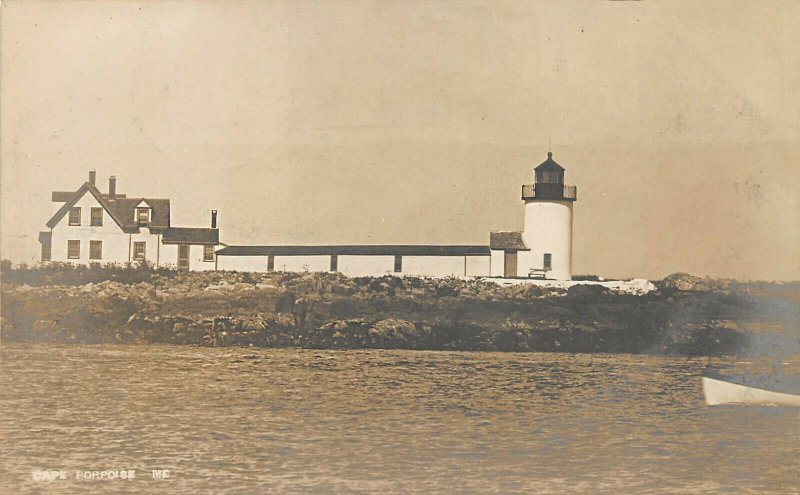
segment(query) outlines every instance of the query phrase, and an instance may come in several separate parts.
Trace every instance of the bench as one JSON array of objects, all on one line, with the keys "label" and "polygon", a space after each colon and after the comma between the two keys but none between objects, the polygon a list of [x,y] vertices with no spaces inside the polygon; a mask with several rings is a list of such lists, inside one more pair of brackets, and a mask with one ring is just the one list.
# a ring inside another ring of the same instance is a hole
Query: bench
[{"label": "bench", "polygon": [[547,272],[551,270],[550,268],[532,268],[529,270],[528,277],[530,278],[534,276],[538,276],[540,278],[544,279],[546,278]]}]

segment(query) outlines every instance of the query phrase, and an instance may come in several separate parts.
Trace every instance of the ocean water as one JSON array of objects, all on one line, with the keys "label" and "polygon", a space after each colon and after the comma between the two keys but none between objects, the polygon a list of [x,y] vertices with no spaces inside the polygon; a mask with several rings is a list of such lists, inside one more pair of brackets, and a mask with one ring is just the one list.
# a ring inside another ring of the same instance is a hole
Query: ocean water
[{"label": "ocean water", "polygon": [[[334,351],[148,346],[77,346],[4,344],[0,356],[0,492],[9,493],[610,493],[777,493],[794,494],[800,492],[800,419],[797,408],[706,407],[698,377],[707,361],[645,356],[388,351]],[[714,362],[727,370],[745,369],[760,363],[731,359]],[[65,479],[41,481],[42,471],[64,471]],[[134,469],[134,479],[107,478]]]}]

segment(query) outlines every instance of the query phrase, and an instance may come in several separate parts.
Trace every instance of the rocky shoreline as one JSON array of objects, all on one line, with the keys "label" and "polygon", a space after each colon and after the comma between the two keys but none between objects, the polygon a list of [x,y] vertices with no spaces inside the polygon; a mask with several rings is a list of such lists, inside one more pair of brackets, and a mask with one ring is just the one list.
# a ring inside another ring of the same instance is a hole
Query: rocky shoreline
[{"label": "rocky shoreline", "polygon": [[250,273],[228,272],[185,273],[139,268],[5,267],[2,273],[0,338],[4,342],[110,343],[163,343],[208,346],[302,347],[326,349],[374,348],[485,351],[618,352],[696,356],[766,354],[778,349],[798,353],[800,285],[717,281],[677,274],[655,283],[657,289],[645,295],[617,294],[601,286],[579,285],[566,289],[528,285],[501,286],[486,280],[403,278],[349,278],[333,273]]}]

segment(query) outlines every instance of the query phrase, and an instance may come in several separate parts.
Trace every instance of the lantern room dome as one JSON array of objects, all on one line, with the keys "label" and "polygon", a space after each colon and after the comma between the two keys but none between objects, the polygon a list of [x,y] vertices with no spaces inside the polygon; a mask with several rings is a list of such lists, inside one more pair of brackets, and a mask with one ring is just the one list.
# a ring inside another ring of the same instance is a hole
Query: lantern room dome
[{"label": "lantern room dome", "polygon": [[552,152],[547,152],[547,159],[535,168],[534,170],[538,172],[563,172],[565,169],[552,159]]}]

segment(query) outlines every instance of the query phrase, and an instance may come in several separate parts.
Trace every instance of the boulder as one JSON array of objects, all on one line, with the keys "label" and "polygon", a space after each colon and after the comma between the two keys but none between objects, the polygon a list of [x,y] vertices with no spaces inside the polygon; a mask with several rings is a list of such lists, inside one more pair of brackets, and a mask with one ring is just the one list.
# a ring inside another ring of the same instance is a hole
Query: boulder
[{"label": "boulder", "polygon": [[296,297],[293,292],[289,291],[290,292],[286,292],[277,298],[275,305],[275,311],[278,313],[293,313],[295,305]]},{"label": "boulder", "polygon": [[397,319],[385,319],[377,322],[368,330],[368,335],[373,338],[397,340],[407,341],[411,338],[418,337],[422,334],[417,329],[415,324],[408,321]]},{"label": "boulder", "polygon": [[607,288],[600,285],[577,284],[570,287],[567,291],[567,297],[595,297],[604,295],[610,292]]},{"label": "boulder", "polygon": [[248,331],[259,332],[267,330],[269,327],[269,323],[262,317],[257,315],[250,318],[245,319],[240,325],[243,330]]},{"label": "boulder", "polygon": [[676,273],[668,276],[661,280],[658,285],[662,289],[670,289],[682,291],[706,291],[710,289],[707,283],[704,279],[685,273]]}]

